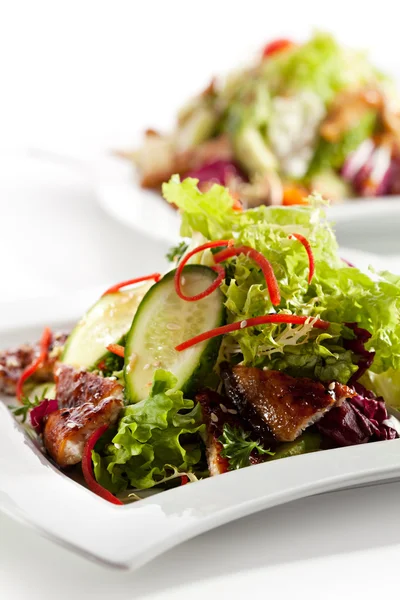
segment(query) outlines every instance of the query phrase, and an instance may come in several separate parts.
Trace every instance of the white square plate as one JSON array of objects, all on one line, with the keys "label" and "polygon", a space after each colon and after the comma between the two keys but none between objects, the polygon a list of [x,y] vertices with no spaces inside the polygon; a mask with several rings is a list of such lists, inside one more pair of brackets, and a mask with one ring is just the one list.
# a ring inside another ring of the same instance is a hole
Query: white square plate
[{"label": "white square plate", "polygon": [[[341,488],[397,478],[400,472],[400,439],[314,453],[262,464],[198,482],[155,495],[123,507],[111,505],[68,477],[53,466],[29,438],[7,409],[7,398],[3,398],[4,402],[0,402],[0,510],[38,529],[42,534],[91,558],[119,568],[136,568],[170,548],[205,531],[246,515],[299,498]],[[3,305],[0,318],[0,342],[2,348],[37,339],[44,325],[56,328],[70,327],[97,294],[92,293],[57,299],[39,300]]]}]

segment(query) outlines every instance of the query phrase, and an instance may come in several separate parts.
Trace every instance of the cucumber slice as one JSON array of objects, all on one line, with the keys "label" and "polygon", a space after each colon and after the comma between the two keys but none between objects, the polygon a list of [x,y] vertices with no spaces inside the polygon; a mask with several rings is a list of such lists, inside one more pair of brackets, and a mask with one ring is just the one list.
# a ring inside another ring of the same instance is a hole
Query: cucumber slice
[{"label": "cucumber slice", "polygon": [[[176,387],[189,395],[205,383],[205,378],[212,373],[222,339],[216,338],[204,342],[182,352],[177,352],[174,346],[196,335],[222,325],[225,319],[224,299],[221,291],[217,289],[207,297],[195,302],[183,301],[176,293],[174,283],[175,271],[171,271],[146,294],[135,316],[126,340],[124,373],[127,399],[132,402],[140,401],[148,396],[154,373],[159,368],[172,372],[178,379]],[[199,265],[188,265],[183,270],[184,284],[183,288],[186,295],[192,296],[207,288],[217,276],[211,268]]]},{"label": "cucumber slice", "polygon": [[259,131],[254,127],[249,126],[242,129],[237,135],[234,141],[234,147],[237,159],[250,174],[263,174],[276,169],[277,167],[276,159],[264,140]]},{"label": "cucumber slice", "polygon": [[101,297],[97,302],[84,316],[76,326],[69,337],[61,358],[61,362],[80,368],[91,369],[107,354],[106,345],[120,342],[129,330],[132,320],[143,297],[153,284],[146,283],[130,290],[118,292]]},{"label": "cucumber slice", "polygon": [[37,385],[29,392],[28,397],[32,403],[36,398],[51,399],[56,399],[56,387],[54,383],[50,382],[45,382],[47,383],[42,383]]}]

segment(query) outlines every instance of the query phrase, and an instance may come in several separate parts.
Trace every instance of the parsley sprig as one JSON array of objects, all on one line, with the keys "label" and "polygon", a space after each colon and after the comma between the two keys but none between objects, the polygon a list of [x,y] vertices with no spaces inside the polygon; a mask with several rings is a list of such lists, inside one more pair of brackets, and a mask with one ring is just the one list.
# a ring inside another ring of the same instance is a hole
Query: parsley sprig
[{"label": "parsley sprig", "polygon": [[167,260],[171,262],[177,262],[184,255],[188,248],[188,244],[186,242],[182,241],[178,245],[171,247],[167,254],[166,255]]},{"label": "parsley sprig", "polygon": [[271,455],[275,454],[268,449],[264,449],[260,442],[249,439],[250,435],[242,429],[237,427],[233,427],[226,423],[224,423],[223,432],[219,439],[219,440],[223,447],[221,454],[222,457],[228,458],[230,470],[233,470],[249,466],[250,464],[250,456],[253,451],[257,451],[260,455],[265,454]]},{"label": "parsley sprig", "polygon": [[21,422],[24,424],[30,411],[30,410],[39,405],[46,397],[47,392],[49,388],[45,387],[39,396],[35,395],[33,399],[32,399],[27,396],[22,397],[21,401],[21,405],[13,406],[15,405],[9,405],[8,407],[15,417],[21,417]]}]

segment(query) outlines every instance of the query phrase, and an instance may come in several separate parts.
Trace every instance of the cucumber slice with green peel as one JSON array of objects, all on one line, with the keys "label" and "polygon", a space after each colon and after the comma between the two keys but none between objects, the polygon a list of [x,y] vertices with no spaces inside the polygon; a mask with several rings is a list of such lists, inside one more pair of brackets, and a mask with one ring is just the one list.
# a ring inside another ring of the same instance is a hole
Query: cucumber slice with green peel
[{"label": "cucumber slice with green peel", "polygon": [[[200,387],[204,386],[207,376],[212,375],[222,338],[215,338],[201,343],[181,352],[177,352],[175,348],[178,344],[199,334],[224,324],[225,318],[224,297],[219,288],[203,299],[193,302],[182,300],[176,293],[174,282],[175,271],[171,271],[149,290],[136,313],[130,330],[126,338],[124,375],[126,387],[125,391],[127,399],[131,402],[137,402],[148,396],[154,373],[158,369],[164,369],[174,374],[177,378],[176,389],[181,389],[186,395],[191,395]],[[212,269],[199,265],[188,265],[183,269],[182,286],[185,295],[192,296],[197,294],[209,287],[217,276]]]},{"label": "cucumber slice with green peel", "polygon": [[126,291],[121,291],[103,296],[89,310],[78,323],[69,336],[61,358],[62,362],[78,368],[92,369],[107,353],[106,347],[113,343],[119,343],[129,330],[136,311],[145,294],[153,284],[147,283]]}]

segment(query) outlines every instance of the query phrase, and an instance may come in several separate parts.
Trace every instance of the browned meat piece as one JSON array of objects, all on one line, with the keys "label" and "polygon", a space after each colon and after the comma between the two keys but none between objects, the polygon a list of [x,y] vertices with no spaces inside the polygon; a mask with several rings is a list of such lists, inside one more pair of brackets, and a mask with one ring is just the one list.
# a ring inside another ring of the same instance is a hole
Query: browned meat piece
[{"label": "browned meat piece", "polygon": [[240,422],[237,416],[237,410],[228,405],[226,400],[217,393],[207,389],[206,391],[199,393],[196,397],[202,408],[203,419],[206,426],[206,454],[209,471],[212,476],[227,472],[229,465],[228,460],[220,455],[222,446],[218,439],[222,434],[224,424],[228,423],[233,426],[240,427]]},{"label": "browned meat piece", "polygon": [[307,378],[295,378],[278,371],[266,371],[253,367],[238,366],[231,368],[225,363],[221,369],[221,373],[227,394],[240,414],[264,440],[286,442],[293,441],[309,426],[316,422],[333,406],[347,397],[352,397],[356,393],[346,386],[335,383],[326,386]]},{"label": "browned meat piece", "polygon": [[108,397],[122,397],[122,387],[114,378],[105,378],[83,370],[77,370],[70,366],[63,364],[59,364],[55,370],[56,392],[57,399],[60,407],[76,407],[89,402],[96,404],[101,400]]},{"label": "browned meat piece", "polygon": [[234,158],[232,145],[227,135],[220,135],[219,137],[213,138],[182,152],[176,154],[176,172],[183,174],[201,167],[206,164],[219,160],[232,161]]},{"label": "browned meat piece", "polygon": [[169,180],[171,176],[176,173],[183,175],[192,170],[216,160],[233,160],[233,152],[231,144],[227,136],[223,135],[206,141],[191,148],[180,151],[171,137],[164,136],[153,130],[147,130],[143,144],[136,152],[117,152],[118,156],[131,160],[136,166],[141,176],[141,186],[145,188],[157,189],[161,187],[162,183]]},{"label": "browned meat piece", "polygon": [[345,133],[354,127],[365,113],[372,109],[381,111],[383,106],[383,100],[382,95],[376,88],[366,88],[366,89],[346,91],[338,95],[330,109],[328,114],[321,126],[320,131],[323,138],[333,143],[339,141]]},{"label": "browned meat piece", "polygon": [[79,463],[82,458],[82,454],[85,443],[93,431],[105,424],[111,424],[115,423],[123,406],[123,387],[114,380],[83,371],[78,371],[67,365],[59,365],[56,372],[56,394],[61,408],[47,416],[43,436],[44,444],[51,457],[62,467]]},{"label": "browned meat piece", "polygon": [[[8,350],[0,351],[0,393],[15,395],[17,383],[23,371],[35,360],[39,353],[39,343],[35,344],[25,344],[13,350]],[[53,376],[54,366],[68,337],[67,333],[54,333],[50,347],[48,360],[40,366],[32,377],[32,380],[39,382],[53,381]]]},{"label": "browned meat piece", "polygon": [[93,431],[105,424],[115,424],[123,404],[122,399],[107,397],[97,403],[87,402],[74,408],[57,410],[49,415],[46,422],[43,436],[45,447],[52,458],[56,461],[59,466],[64,467],[79,463],[82,459],[82,455],[85,443]]}]

